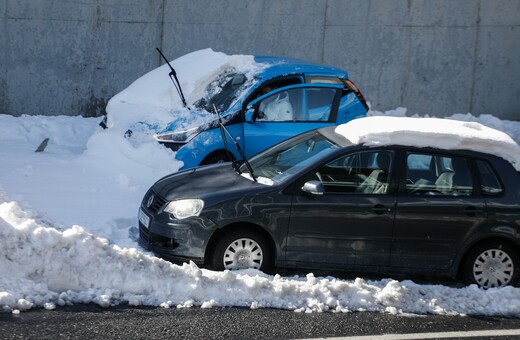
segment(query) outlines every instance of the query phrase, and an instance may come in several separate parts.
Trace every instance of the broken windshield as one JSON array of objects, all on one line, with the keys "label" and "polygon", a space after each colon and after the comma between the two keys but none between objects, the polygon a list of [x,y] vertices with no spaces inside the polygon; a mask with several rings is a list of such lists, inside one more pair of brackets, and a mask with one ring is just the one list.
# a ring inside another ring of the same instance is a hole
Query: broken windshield
[{"label": "broken windshield", "polygon": [[252,83],[244,74],[234,72],[234,70],[225,72],[219,76],[207,86],[204,97],[196,101],[194,104],[197,108],[205,110],[209,112],[214,112],[213,104],[221,113],[229,109],[229,108],[245,89],[249,88]]}]

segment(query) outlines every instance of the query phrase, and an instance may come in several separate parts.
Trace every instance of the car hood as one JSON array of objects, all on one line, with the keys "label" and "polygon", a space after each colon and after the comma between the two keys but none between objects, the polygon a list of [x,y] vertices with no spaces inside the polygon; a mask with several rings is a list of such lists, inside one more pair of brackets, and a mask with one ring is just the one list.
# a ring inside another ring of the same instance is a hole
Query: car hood
[{"label": "car hood", "polygon": [[231,197],[235,195],[242,195],[247,192],[270,189],[270,187],[253,181],[238,174],[234,171],[230,163],[219,164],[199,167],[172,174],[161,179],[153,185],[153,190],[162,197],[169,201],[178,199],[193,198],[209,199],[221,196]]}]

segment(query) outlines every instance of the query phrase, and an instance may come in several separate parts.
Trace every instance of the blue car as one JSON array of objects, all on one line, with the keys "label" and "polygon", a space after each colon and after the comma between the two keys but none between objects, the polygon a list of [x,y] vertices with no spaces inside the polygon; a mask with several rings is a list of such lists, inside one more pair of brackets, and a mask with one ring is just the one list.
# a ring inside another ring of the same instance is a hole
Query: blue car
[{"label": "blue car", "polygon": [[[213,163],[242,159],[236,147],[226,148],[223,137],[219,128],[217,112],[220,114],[222,121],[241,148],[245,157],[250,157],[278,143],[303,132],[326,126],[342,124],[356,118],[366,116],[368,106],[361,92],[348,77],[348,72],[332,67],[290,58],[255,56],[255,62],[262,65],[257,74],[243,74],[229,68],[208,85],[204,97],[196,101],[190,109],[193,115],[201,115],[209,112],[215,114],[215,119],[207,121],[203,125],[187,129],[181,129],[179,122],[173,121],[163,130],[154,136],[158,142],[177,152],[175,157],[184,163],[181,170]],[[235,143],[228,135],[229,143]]]}]

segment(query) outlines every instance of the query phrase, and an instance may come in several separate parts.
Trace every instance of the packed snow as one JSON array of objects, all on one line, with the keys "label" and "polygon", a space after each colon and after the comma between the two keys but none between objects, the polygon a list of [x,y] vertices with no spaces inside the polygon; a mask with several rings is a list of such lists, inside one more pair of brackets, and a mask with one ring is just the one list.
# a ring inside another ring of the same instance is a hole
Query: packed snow
[{"label": "packed snow", "polygon": [[337,127],[335,131],[353,143],[373,146],[378,145],[402,145],[438,148],[450,150],[459,149],[489,153],[503,158],[515,166],[516,170],[520,171],[520,146],[506,133],[488,127],[476,122],[464,122],[451,119],[431,118],[391,117],[372,116],[355,120]]},{"label": "packed snow", "polygon": [[[511,287],[483,290],[473,286],[458,288],[441,285],[430,285],[392,279],[373,280],[358,278],[353,280],[317,276],[311,273],[299,276],[268,275],[255,270],[214,272],[189,263],[179,266],[155,257],[138,246],[137,209],[146,190],[160,177],[177,170],[181,165],[170,151],[144,135],[137,139],[124,137],[125,125],[150,116],[157,105],[167,115],[168,100],[172,100],[172,107],[180,104],[171,87],[161,93],[159,101],[144,102],[153,90],[138,97],[137,82],[112,99],[108,109],[108,130],[98,126],[100,119],[62,116],[53,117],[0,115],[0,257],[0,310],[16,313],[34,308],[54,309],[60,306],[83,303],[94,303],[106,307],[120,304],[156,306],[167,308],[204,308],[237,306],[253,308],[280,308],[303,312],[340,312],[371,311],[396,314],[494,315],[520,317],[520,289]],[[189,102],[195,100],[204,78],[187,60],[180,58],[174,62]],[[456,120],[478,122],[505,132],[515,140],[520,142],[520,122],[504,121],[489,115],[476,117],[470,114],[459,114],[449,117]],[[207,49],[194,54],[198,59],[203,57],[215,68],[230,66],[254,67],[249,56],[226,56]],[[167,76],[168,68],[148,74],[145,86],[152,86],[156,79],[165,89],[169,86]],[[373,116],[404,116],[407,109],[399,108],[388,112],[369,112]],[[45,137],[50,139],[44,152],[34,152]],[[132,117],[123,115],[126,109]]]}]

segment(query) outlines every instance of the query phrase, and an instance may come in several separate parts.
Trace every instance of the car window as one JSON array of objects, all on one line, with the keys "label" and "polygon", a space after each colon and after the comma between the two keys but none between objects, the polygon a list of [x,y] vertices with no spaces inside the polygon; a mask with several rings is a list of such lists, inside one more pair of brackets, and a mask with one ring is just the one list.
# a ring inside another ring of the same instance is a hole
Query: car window
[{"label": "car window", "polygon": [[265,98],[258,103],[257,120],[262,122],[289,121],[328,121],[331,113],[335,97],[338,90],[334,88],[328,88],[319,87],[315,88],[297,88],[279,92]]},{"label": "car window", "polygon": [[[340,148],[333,141],[316,131],[312,131],[280,143],[279,144],[256,155],[249,162],[254,171],[255,175],[261,178],[266,179],[276,184],[283,181],[304,167],[314,162],[319,158],[324,156]],[[247,172],[245,165],[242,165],[241,172]]]},{"label": "car window", "polygon": [[291,89],[285,91],[279,92],[265,98],[258,103],[258,110],[257,121],[293,121],[295,118],[295,112],[297,112],[299,108],[301,89]]},{"label": "car window", "polygon": [[238,98],[248,89],[253,85],[252,80],[247,78],[244,74],[234,72],[234,70],[227,70],[220,75],[207,86],[203,97],[198,100],[194,103],[195,107],[211,112],[214,112],[213,104],[221,112],[226,111],[231,105]]},{"label": "car window", "polygon": [[407,158],[406,181],[406,192],[410,194],[419,195],[439,195],[470,196],[473,192],[473,181],[467,160],[461,157],[415,153],[408,153]]},{"label": "car window", "polygon": [[317,76],[306,76],[305,78],[305,82],[311,84],[319,83],[322,84],[343,84],[342,80],[338,78],[333,77]]},{"label": "car window", "polygon": [[390,181],[391,172],[393,160],[393,152],[389,151],[367,151],[347,155],[331,162],[321,167],[313,173],[313,178],[322,182],[326,193],[345,193],[368,194],[387,194]]},{"label": "car window", "polygon": [[431,169],[432,165],[433,156],[431,155],[417,154],[410,154],[407,159],[407,163],[408,169],[415,170],[427,170]]},{"label": "car window", "polygon": [[499,180],[490,164],[487,161],[477,160],[476,162],[479,173],[482,192],[485,194],[500,194],[503,190]]},{"label": "car window", "polygon": [[305,89],[306,93],[306,105],[300,119],[307,121],[328,121],[330,114],[332,110],[332,106],[337,90],[330,88],[309,88]]}]

